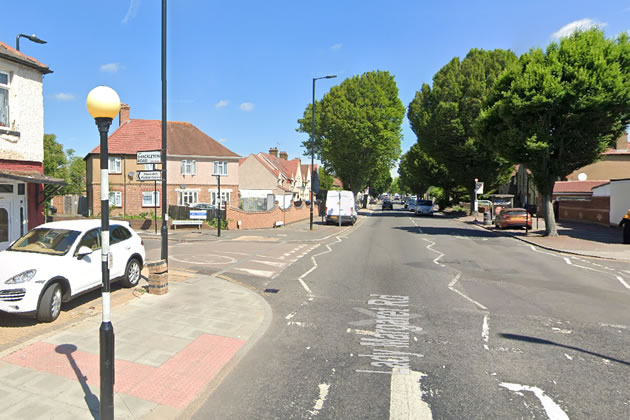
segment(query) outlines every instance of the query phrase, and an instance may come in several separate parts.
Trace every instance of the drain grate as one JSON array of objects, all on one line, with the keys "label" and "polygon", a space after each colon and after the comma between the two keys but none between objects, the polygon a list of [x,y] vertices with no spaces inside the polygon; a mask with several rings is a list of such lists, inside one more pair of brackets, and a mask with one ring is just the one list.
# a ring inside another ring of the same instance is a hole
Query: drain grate
[{"label": "drain grate", "polygon": [[278,293],[279,291],[279,289],[268,288],[263,291],[266,293]]}]

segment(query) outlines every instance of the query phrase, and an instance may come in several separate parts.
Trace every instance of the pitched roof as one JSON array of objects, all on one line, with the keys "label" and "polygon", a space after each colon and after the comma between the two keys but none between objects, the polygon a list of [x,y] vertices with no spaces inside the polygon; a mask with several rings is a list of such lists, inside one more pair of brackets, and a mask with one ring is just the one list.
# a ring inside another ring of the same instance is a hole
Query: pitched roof
[{"label": "pitched roof", "polygon": [[[301,171],[303,178],[307,178],[308,176],[309,170],[311,166],[310,164],[302,164],[301,167]],[[313,165],[314,170],[316,170],[318,169],[318,165],[316,164]]]},{"label": "pitched roof", "polygon": [[[167,155],[190,156],[225,157],[240,158],[237,154],[228,149],[190,123],[186,122],[167,122]],[[109,154],[135,154],[139,151],[161,150],[161,120],[155,120],[131,119],[123,124],[109,136],[108,145]],[[91,150],[90,154],[100,154],[100,145]]]},{"label": "pitched roof", "polygon": [[592,194],[592,188],[602,185],[610,181],[607,180],[589,180],[587,181],[559,181],[555,182],[553,194],[557,194]]},{"label": "pitched roof", "polygon": [[7,44],[0,41],[0,57],[10,61],[25,65],[29,67],[34,68],[38,70],[44,74],[52,73],[53,71],[49,69],[49,67],[35,59],[22,53],[11,47]]},{"label": "pitched roof", "polygon": [[297,169],[300,161],[299,158],[294,159],[289,161],[282,159],[270,154],[261,152],[257,155],[261,157],[266,161],[266,163],[273,168],[274,172],[277,176],[281,173],[284,177],[288,179],[293,180],[297,172]]},{"label": "pitched roof", "polygon": [[630,142],[628,142],[625,149],[608,148],[604,153],[603,151],[602,155],[625,155],[630,154]]}]

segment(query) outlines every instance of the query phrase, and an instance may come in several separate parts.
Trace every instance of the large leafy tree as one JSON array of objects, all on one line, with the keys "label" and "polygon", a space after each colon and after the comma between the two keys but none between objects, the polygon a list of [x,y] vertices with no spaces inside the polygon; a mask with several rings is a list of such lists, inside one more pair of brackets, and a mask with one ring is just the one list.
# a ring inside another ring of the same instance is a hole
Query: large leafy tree
[{"label": "large leafy tree", "polygon": [[485,100],[490,94],[497,79],[505,69],[516,62],[517,58],[511,51],[501,50],[488,51],[472,48],[463,60],[456,57],[436,73],[433,79],[433,87],[425,83],[408,106],[408,117],[412,129],[417,136],[420,149],[445,168],[456,185],[465,187],[472,195],[475,177],[485,182],[488,187],[495,186],[507,181],[512,165],[479,137],[475,128]]},{"label": "large leafy tree", "polygon": [[480,120],[480,131],[491,146],[507,159],[525,164],[532,174],[534,183],[542,196],[547,236],[557,236],[557,230],[552,208],[552,195],[555,182],[579,168],[596,161],[604,150],[621,134],[630,121],[630,44],[626,33],[613,40],[606,38],[601,30],[593,29],[575,33],[557,43],[551,43],[545,50],[533,49],[520,57],[518,64],[503,75],[496,85],[494,95],[489,98],[489,106]]},{"label": "large leafy tree", "polygon": [[43,160],[44,174],[53,177],[67,180],[67,165],[68,161],[62,145],[56,139],[56,135],[52,134],[45,134],[44,137],[44,160]]},{"label": "large leafy tree", "polygon": [[[384,180],[400,155],[401,127],[405,109],[398,96],[398,89],[392,75],[385,71],[372,71],[345,80],[339,85],[332,88],[316,105],[316,133],[314,150],[326,168],[330,168],[349,190],[357,192],[372,184],[378,184]],[[298,131],[311,134],[311,104],[304,111],[304,117],[298,121]],[[302,143],[310,155],[311,149],[310,139]]]},{"label": "large leafy tree", "polygon": [[450,191],[455,187],[455,183],[450,176],[446,167],[438,163],[419,147],[417,142],[402,156],[398,170],[399,174],[399,184],[403,190],[418,195],[422,195],[432,186],[438,186],[445,190],[447,198]]}]

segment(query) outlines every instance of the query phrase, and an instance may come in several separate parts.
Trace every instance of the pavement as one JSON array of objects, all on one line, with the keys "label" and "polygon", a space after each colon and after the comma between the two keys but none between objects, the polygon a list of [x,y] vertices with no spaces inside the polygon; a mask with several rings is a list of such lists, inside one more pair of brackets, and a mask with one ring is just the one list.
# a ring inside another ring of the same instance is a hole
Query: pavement
[{"label": "pavement", "polygon": [[527,232],[523,229],[516,229],[500,230],[491,225],[484,225],[482,214],[476,218],[472,215],[459,218],[462,222],[475,225],[496,233],[511,236],[517,239],[545,249],[568,254],[630,262],[630,245],[622,244],[622,229],[600,225],[561,220],[557,222],[558,237],[545,237],[545,223],[543,218],[533,219],[532,229]]},{"label": "pavement", "polygon": [[[271,321],[271,309],[262,296],[246,288],[216,277],[197,275],[183,276],[179,273],[179,281],[169,281],[168,293],[164,295],[141,293],[127,304],[116,307],[112,314],[115,337],[115,419],[166,419],[187,418],[265,331]],[[37,337],[0,352],[0,417],[15,419],[99,419],[99,338],[100,314],[94,314],[48,335]]]}]

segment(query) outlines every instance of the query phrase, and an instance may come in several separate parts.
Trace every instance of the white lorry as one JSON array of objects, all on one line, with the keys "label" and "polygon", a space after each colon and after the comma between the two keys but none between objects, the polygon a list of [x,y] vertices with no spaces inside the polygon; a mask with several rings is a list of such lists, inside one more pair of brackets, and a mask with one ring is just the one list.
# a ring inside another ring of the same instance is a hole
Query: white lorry
[{"label": "white lorry", "polygon": [[352,191],[340,190],[341,191],[328,190],[327,195],[325,208],[326,224],[339,224],[348,223],[354,225],[357,219],[357,213],[355,197]]}]

